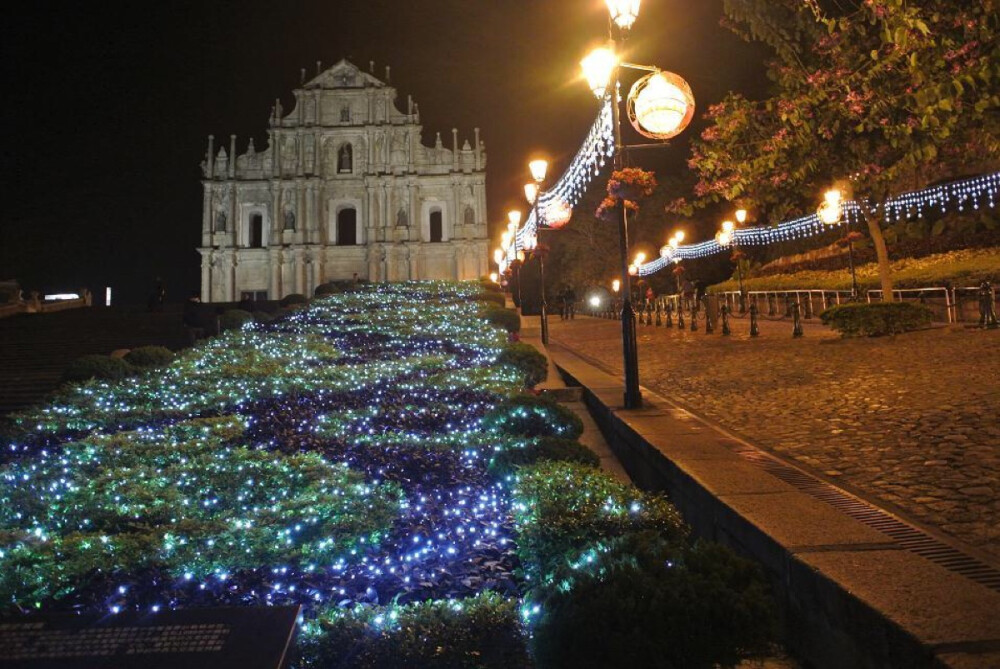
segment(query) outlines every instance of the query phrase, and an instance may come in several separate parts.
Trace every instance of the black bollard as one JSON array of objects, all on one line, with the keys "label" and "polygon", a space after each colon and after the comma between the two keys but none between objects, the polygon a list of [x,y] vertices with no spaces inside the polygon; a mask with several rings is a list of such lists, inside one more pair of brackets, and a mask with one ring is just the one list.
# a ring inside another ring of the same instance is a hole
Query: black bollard
[{"label": "black bollard", "polygon": [[722,328],[721,332],[723,336],[731,336],[731,330],[729,322],[729,309],[727,305],[723,304],[720,311],[722,324]]},{"label": "black bollard", "polygon": [[645,314],[645,325],[652,326],[652,307],[651,303],[647,303]]},{"label": "black bollard", "polygon": [[793,338],[798,338],[803,336],[804,332],[800,312],[800,307],[798,301],[794,301],[790,304],[790,308],[793,318]]},{"label": "black bollard", "polygon": [[667,303],[665,311],[665,326],[669,328],[673,327],[672,313],[673,311],[673,303]]},{"label": "black bollard", "polygon": [[692,300],[691,309],[691,323],[690,330],[693,332],[697,331],[697,327],[698,305],[697,301]]},{"label": "black bollard", "polygon": [[683,330],[685,327],[684,315],[684,311],[683,306],[679,304],[677,310],[677,324],[679,329]]},{"label": "black bollard", "polygon": [[758,315],[758,307],[755,299],[751,301],[749,312],[750,314],[750,331],[749,333],[751,337],[755,337],[759,336]]},{"label": "black bollard", "polygon": [[713,334],[714,332],[713,320],[710,313],[709,308],[709,304],[707,296],[703,298],[705,307],[705,334]]},{"label": "black bollard", "polygon": [[1000,327],[995,310],[995,292],[989,281],[985,280],[981,282],[979,289],[980,319],[979,325],[985,329],[996,329]]},{"label": "black bollard", "polygon": [[657,302],[655,313],[656,314],[655,319],[655,325],[658,327],[662,327],[662,322],[661,305]]}]

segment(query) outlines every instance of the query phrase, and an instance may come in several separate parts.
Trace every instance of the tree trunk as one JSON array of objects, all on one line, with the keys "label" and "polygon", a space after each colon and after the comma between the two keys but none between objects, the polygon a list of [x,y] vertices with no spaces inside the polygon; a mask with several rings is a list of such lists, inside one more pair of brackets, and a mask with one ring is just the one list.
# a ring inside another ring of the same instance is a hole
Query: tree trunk
[{"label": "tree trunk", "polygon": [[877,215],[871,208],[865,207],[863,213],[876,253],[878,264],[878,272],[884,302],[894,302],[893,288],[890,265],[885,239],[880,227],[880,221]]}]

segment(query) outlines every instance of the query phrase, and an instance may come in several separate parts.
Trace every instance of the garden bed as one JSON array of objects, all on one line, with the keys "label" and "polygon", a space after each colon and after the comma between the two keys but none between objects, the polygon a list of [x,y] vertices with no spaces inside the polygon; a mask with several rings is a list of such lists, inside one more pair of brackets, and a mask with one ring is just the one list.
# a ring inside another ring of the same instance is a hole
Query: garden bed
[{"label": "garden bed", "polygon": [[[656,532],[679,566],[678,589],[698,593],[699,582],[716,592],[730,588],[744,610],[743,593],[766,622],[770,605],[755,589],[706,574],[701,553],[690,552],[683,523],[669,504],[605,477],[573,444],[581,429],[577,418],[560,406],[524,393],[526,383],[540,380],[528,352],[509,348],[506,328],[476,285],[418,283],[369,286],[314,302],[269,323],[251,323],[183,352],[167,367],[119,382],[95,381],[67,386],[46,405],[14,415],[6,428],[0,474],[0,612],[47,611],[121,612],[204,606],[303,605],[297,667],[514,667],[531,665],[528,629],[549,630],[541,658],[575,632],[546,624],[546,603],[559,593],[560,612],[573,588],[568,569],[592,587],[603,578],[603,556],[622,561],[620,545],[638,532]],[[768,636],[760,625],[741,630],[706,657],[678,644],[684,666],[706,666],[766,650]],[[723,603],[711,616],[731,616]]]},{"label": "garden bed", "polygon": [[[967,249],[931,255],[920,258],[904,258],[892,262],[892,277],[896,289],[932,287],[974,287],[984,280],[988,280],[994,285],[1000,285],[1000,247],[978,249]],[[820,270],[801,271],[758,277],[744,277],[744,288],[749,291],[777,291],[803,289],[851,291],[851,274],[847,269],[834,271]],[[859,265],[856,269],[858,283],[861,291],[880,288],[877,263]],[[739,291],[738,282],[733,278],[725,282],[711,286],[709,292]]]}]

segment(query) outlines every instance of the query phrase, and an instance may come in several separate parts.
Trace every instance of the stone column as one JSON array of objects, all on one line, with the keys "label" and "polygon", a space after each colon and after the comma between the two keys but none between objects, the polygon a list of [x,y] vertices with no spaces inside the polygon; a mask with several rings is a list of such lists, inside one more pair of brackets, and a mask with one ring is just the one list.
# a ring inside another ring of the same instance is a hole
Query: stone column
[{"label": "stone column", "polygon": [[201,251],[201,291],[200,298],[202,302],[207,303],[212,301],[211,293],[212,271],[212,256],[213,252],[209,249],[205,249]]},{"label": "stone column", "polygon": [[234,302],[237,300],[237,275],[238,255],[237,251],[233,250],[230,255],[229,262],[229,279],[226,293],[228,297],[227,301]]},{"label": "stone column", "polygon": [[214,223],[212,215],[212,184],[206,181],[203,184],[203,224],[202,247],[208,247],[212,245],[212,238]]},{"label": "stone column", "polygon": [[275,248],[268,250],[269,284],[269,299],[281,299],[282,295],[282,283],[283,261],[281,249]]}]

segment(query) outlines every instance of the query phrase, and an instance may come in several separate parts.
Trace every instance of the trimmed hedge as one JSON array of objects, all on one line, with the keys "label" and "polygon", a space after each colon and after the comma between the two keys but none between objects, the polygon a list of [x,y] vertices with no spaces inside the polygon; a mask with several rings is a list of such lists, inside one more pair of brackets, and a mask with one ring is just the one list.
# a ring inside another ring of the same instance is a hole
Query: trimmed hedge
[{"label": "trimmed hedge", "polygon": [[307,625],[319,627],[319,634],[301,633],[298,644],[301,667],[321,669],[397,669],[401,667],[454,669],[480,667],[527,669],[533,666],[529,658],[516,603],[490,592],[473,598],[462,600],[440,600],[402,606],[380,607],[335,613]]},{"label": "trimmed hedge", "polygon": [[279,303],[281,307],[288,307],[296,305],[308,304],[309,300],[305,295],[293,293],[282,298]]},{"label": "trimmed hedge", "polygon": [[498,363],[511,365],[524,374],[524,385],[530,388],[547,379],[548,373],[548,359],[532,345],[517,342],[509,344],[504,347],[497,359]]},{"label": "trimmed hedge", "polygon": [[131,366],[144,369],[164,367],[170,364],[175,358],[175,354],[167,348],[162,346],[143,346],[132,350],[124,356],[124,360]]},{"label": "trimmed hedge", "polygon": [[583,433],[583,424],[580,418],[569,409],[548,398],[537,396],[520,394],[511,397],[484,417],[483,424],[488,431],[526,437],[559,437],[575,440]]},{"label": "trimmed hedge", "polygon": [[825,310],[820,316],[823,323],[840,332],[846,337],[855,336],[878,336],[895,334],[928,327],[931,323],[933,313],[929,308],[923,305],[905,302],[881,303],[855,303],[838,305]]},{"label": "trimmed hedge", "polygon": [[582,466],[594,468],[600,467],[600,458],[591,450],[577,441],[553,437],[542,437],[536,441],[519,446],[511,446],[499,451],[490,461],[489,470],[494,476],[502,479],[514,473],[516,469],[544,461],[562,461],[573,462]]},{"label": "trimmed hedge", "polygon": [[655,532],[641,532],[610,541],[606,552],[599,552],[593,562],[566,574],[562,582],[571,582],[572,586],[551,588],[541,607],[542,615],[534,630],[532,648],[540,669],[591,667],[655,667],[698,669],[735,666],[745,659],[765,657],[778,635],[775,608],[759,568],[720,545],[700,542],[692,546],[668,541]]},{"label": "trimmed hedge", "polygon": [[651,530],[673,542],[684,542],[688,531],[676,509],[663,496],[644,492],[598,469],[571,462],[547,461],[520,470],[512,491],[518,555],[531,582],[537,585],[555,582],[558,574],[596,544],[632,532]]},{"label": "trimmed hedge", "polygon": [[473,298],[479,301],[488,303],[491,306],[497,306],[502,308],[506,306],[505,296],[501,293],[495,292],[482,292]]},{"label": "trimmed hedge", "polygon": [[92,379],[107,380],[120,380],[128,376],[132,371],[132,367],[124,359],[111,357],[104,355],[92,354],[82,356],[72,361],[65,370],[62,377],[64,381],[84,381]]},{"label": "trimmed hedge", "polygon": [[517,311],[510,309],[490,305],[481,312],[479,315],[492,325],[503,328],[509,332],[518,332],[521,328],[521,318]]},{"label": "trimmed hedge", "polygon": [[247,311],[238,309],[232,309],[224,312],[220,317],[219,321],[221,330],[241,329],[247,322],[253,320],[253,314]]}]

